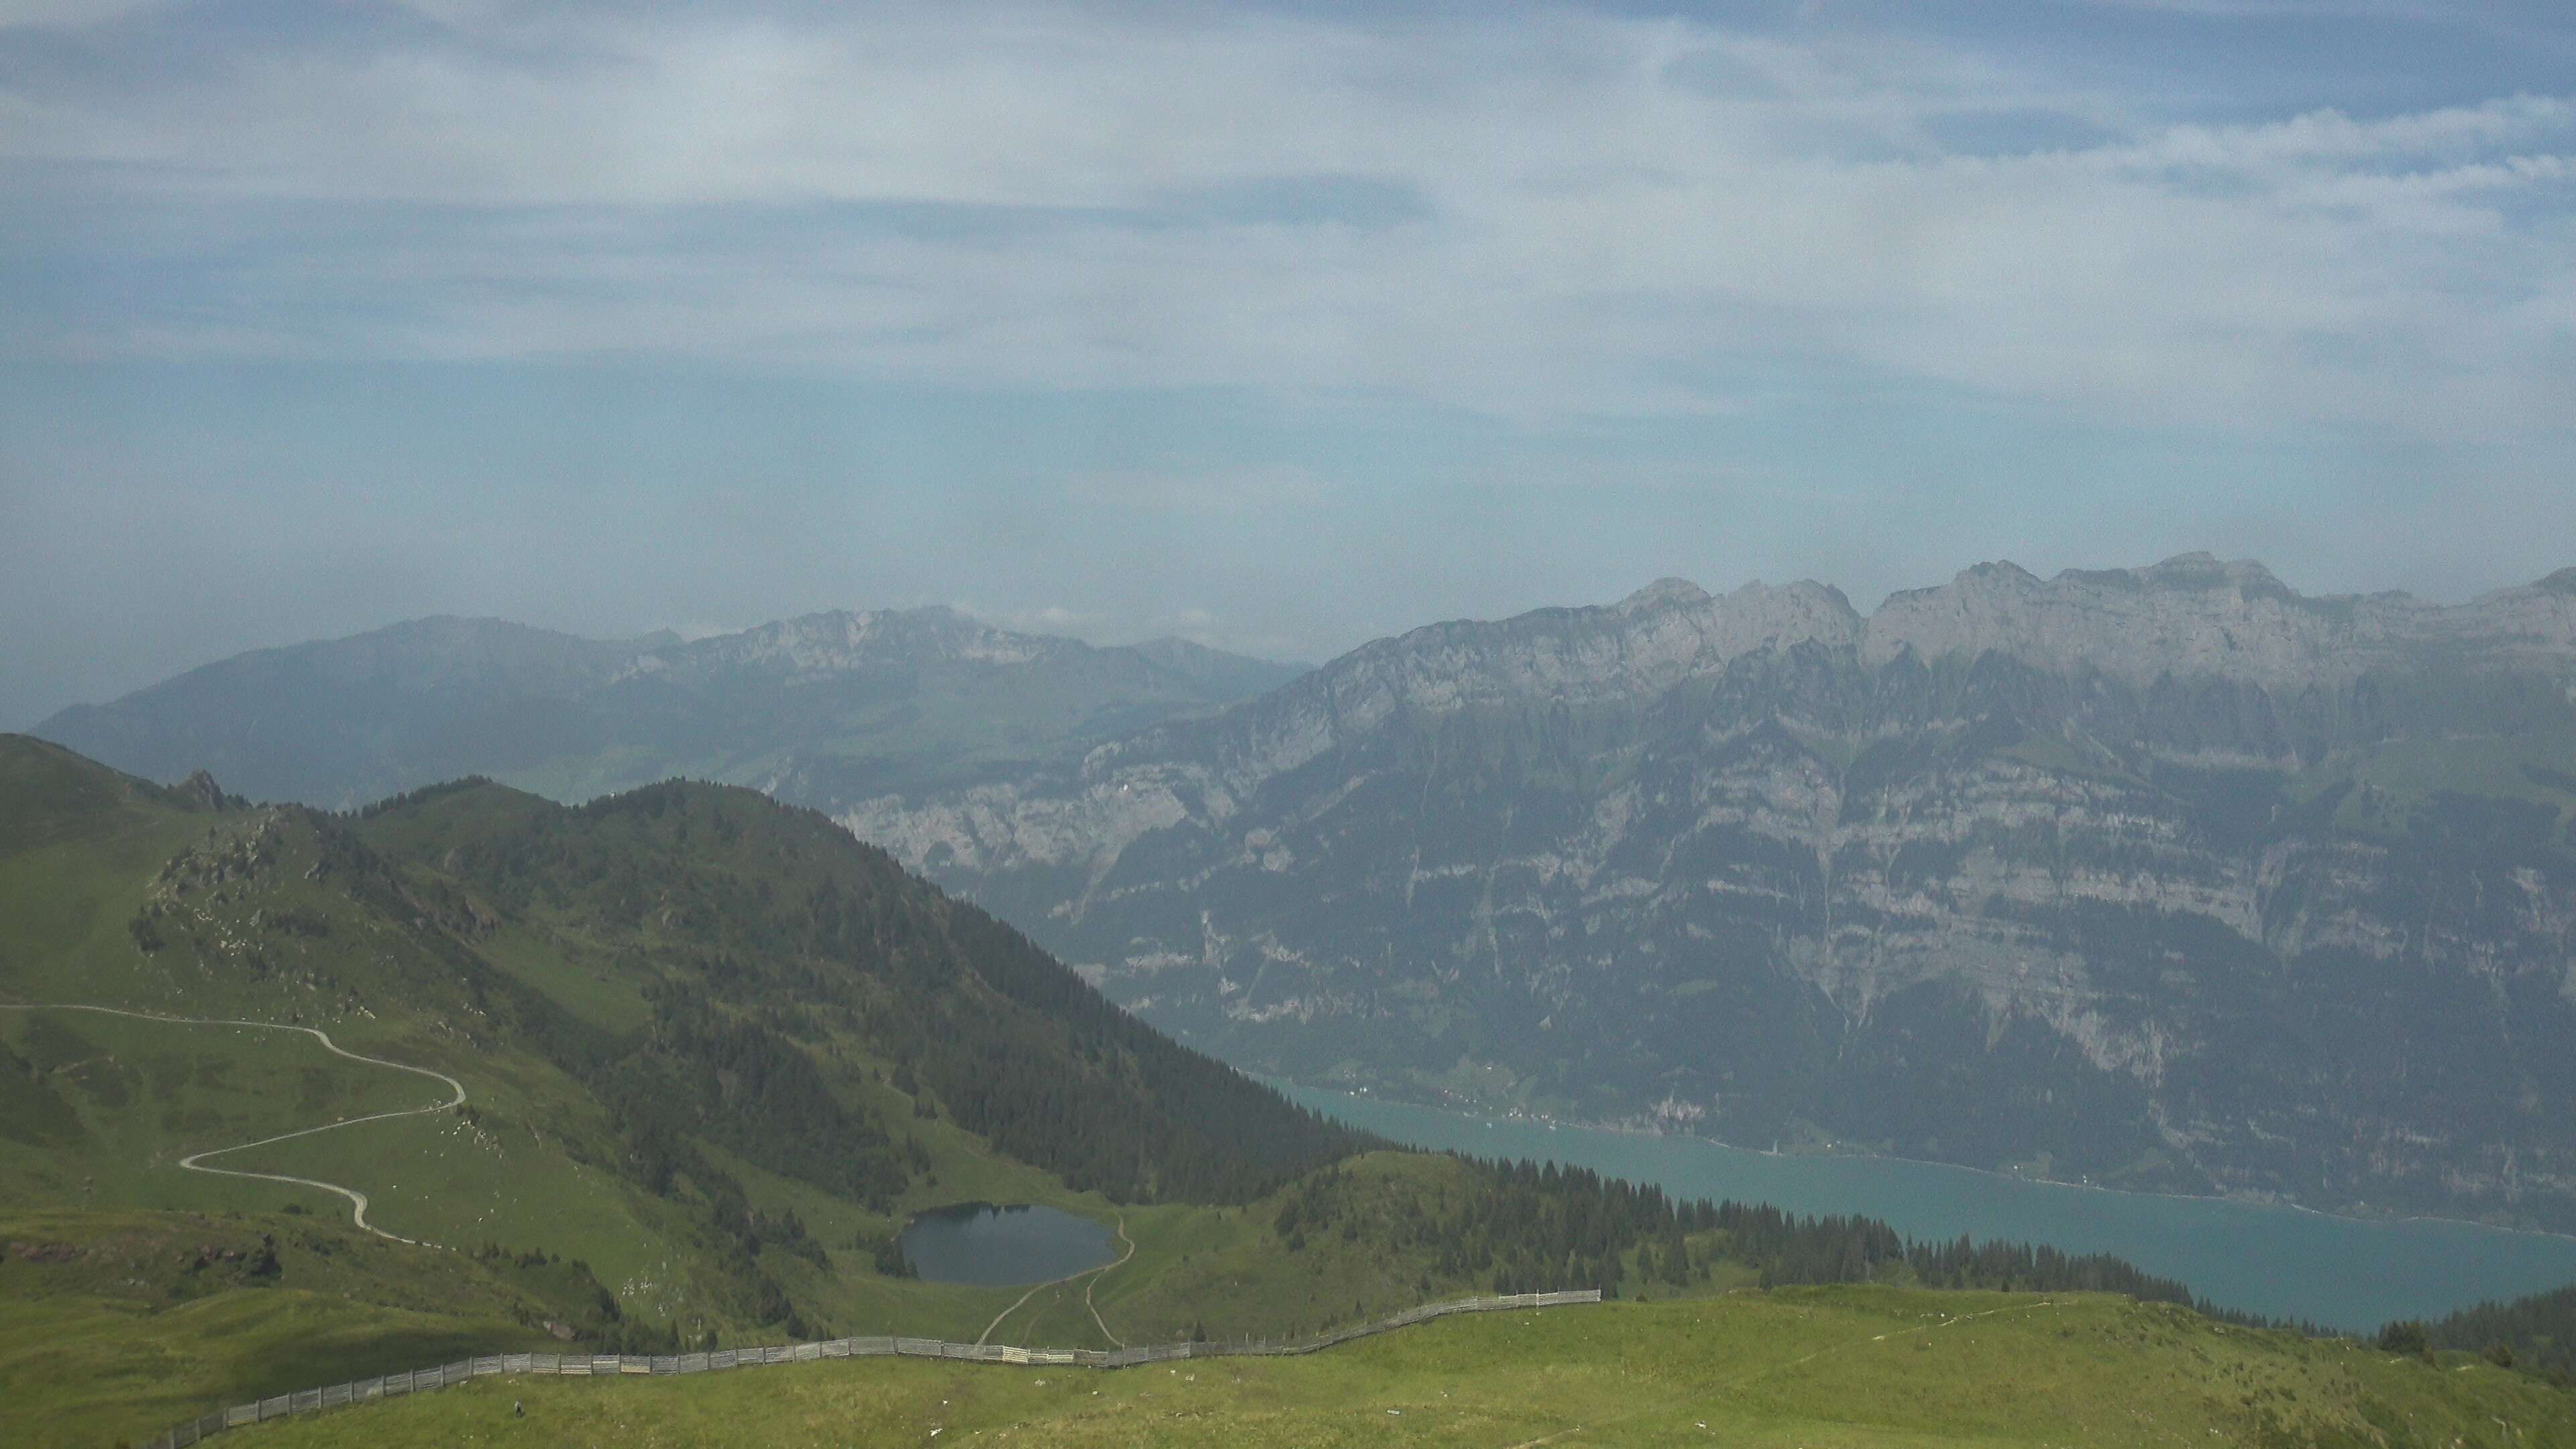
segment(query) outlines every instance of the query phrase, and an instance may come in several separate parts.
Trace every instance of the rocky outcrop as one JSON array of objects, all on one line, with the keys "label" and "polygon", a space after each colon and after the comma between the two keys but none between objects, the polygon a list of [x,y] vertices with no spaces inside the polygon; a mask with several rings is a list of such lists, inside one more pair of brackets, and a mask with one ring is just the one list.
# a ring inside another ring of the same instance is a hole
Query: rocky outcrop
[{"label": "rocky outcrop", "polygon": [[221,812],[229,807],[231,800],[208,771],[200,769],[191,773],[175,788],[178,795],[200,809],[212,812]]},{"label": "rocky outcrop", "polygon": [[2368,672],[2416,669],[2445,655],[2459,665],[2563,670],[2576,651],[2576,594],[2544,582],[2445,608],[2397,593],[2307,599],[2286,587],[2258,562],[2225,563],[2201,553],[2183,555],[2142,570],[2069,571],[2045,582],[2009,563],[1979,565],[1944,586],[1895,594],[1869,621],[1864,657],[1880,663],[1908,650],[1926,659],[1996,653],[2061,673],[2089,668],[2136,685],[2169,675],[2245,681],[2276,691],[2342,685]]},{"label": "rocky outcrop", "polygon": [[812,679],[888,667],[967,663],[1008,667],[1099,652],[1074,640],[1021,634],[996,628],[941,605],[909,610],[833,611],[802,616],[643,653],[615,675],[611,683],[642,677],[704,679],[750,671]]},{"label": "rocky outcrop", "polygon": [[1598,1120],[1676,1123],[1731,1140],[1813,1139],[2144,1186],[2576,1225],[2576,839],[2576,593],[2559,578],[2447,608],[2396,595],[2306,600],[2258,566],[2191,555],[2145,569],[2035,576],[1996,563],[1858,615],[1838,592],[1810,582],[1713,596],[1669,579],[1614,605],[1436,626],[1370,645],[1256,701],[1114,739],[1079,761],[953,790],[830,803],[850,827],[1018,922],[1150,1019],[1244,1064],[1299,1077]]}]

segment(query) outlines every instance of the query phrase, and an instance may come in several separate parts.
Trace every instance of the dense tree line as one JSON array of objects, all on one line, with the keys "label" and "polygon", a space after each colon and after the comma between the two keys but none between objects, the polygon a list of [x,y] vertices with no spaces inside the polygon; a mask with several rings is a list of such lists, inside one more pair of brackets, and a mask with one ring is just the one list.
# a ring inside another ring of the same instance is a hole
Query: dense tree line
[{"label": "dense tree line", "polygon": [[1471,1162],[1463,1184],[1419,1187],[1387,1182],[1338,1166],[1311,1175],[1284,1193],[1272,1227],[1292,1252],[1324,1234],[1375,1241],[1391,1252],[1427,1250],[1436,1281],[1468,1281],[1501,1293],[1594,1287],[1612,1295],[1705,1283],[1721,1261],[1752,1269],[1762,1287],[1906,1280],[1933,1287],[2038,1292],[2106,1292],[2218,1311],[2196,1300],[2185,1285],[2106,1254],[2077,1255],[2025,1243],[1909,1240],[1884,1221],[1858,1216],[1800,1216],[1768,1205],[1674,1199],[1659,1189],[1576,1168],[1520,1162]]},{"label": "dense tree line", "polygon": [[728,1013],[694,983],[664,981],[646,989],[655,1014],[645,1051],[614,1078],[612,1106],[633,1131],[649,1125],[667,1134],[700,1133],[760,1166],[883,1212],[910,1179],[906,1158],[883,1127],[863,1112],[843,1104],[808,1051],[757,1021]]},{"label": "dense tree line", "polygon": [[2576,1284],[2556,1290],[2503,1303],[2482,1303],[2429,1323],[2411,1322],[2391,1325],[2381,1333],[2383,1343],[2411,1328],[2414,1347],[2482,1352],[2495,1362],[2531,1371],[2570,1387],[2576,1387]]},{"label": "dense tree line", "polygon": [[[1721,1202],[1705,1220],[1726,1235],[1731,1255],[1759,1269],[1764,1286],[1868,1281],[1901,1264],[1923,1286],[2037,1292],[2112,1292],[2146,1300],[2195,1305],[2194,1296],[2182,1282],[2150,1274],[2110,1254],[2073,1255],[2049,1246],[1993,1240],[1978,1242],[1965,1235],[1948,1241],[1908,1240],[1881,1220],[1857,1216],[1797,1216],[1768,1205]],[[1705,1204],[1693,1204],[1689,1215],[1700,1221]]]},{"label": "dense tree line", "polygon": [[1018,1020],[1043,1025],[1061,1043],[1057,1051],[1019,1058],[1035,1068],[1010,1092],[976,1088],[1003,1069],[995,1033],[983,1037],[981,1065],[951,1055],[932,1081],[962,1122],[1023,1159],[1050,1165],[1045,1154],[1057,1154],[1069,1179],[1079,1175],[1112,1196],[1239,1204],[1319,1165],[1379,1143],[1296,1105],[1223,1063],[1173,1041],[1122,1010],[1018,932],[978,910],[958,905],[949,926],[952,941],[983,987],[1019,1007]]},{"label": "dense tree line", "polygon": [[498,791],[424,790],[375,818],[379,829],[513,911],[563,912],[592,924],[595,937],[618,941],[618,970],[659,980],[651,1047],[669,1070],[612,1072],[623,1118],[654,1120],[651,1096],[681,1078],[702,1119],[761,1165],[877,1206],[903,1188],[906,1165],[876,1125],[840,1108],[815,1062],[844,1037],[895,1063],[927,1112],[942,1112],[1012,1156],[1123,1201],[1245,1202],[1369,1142],[1136,1021],[1014,930],[942,894],[825,817],[744,791],[672,782],[565,809]]}]

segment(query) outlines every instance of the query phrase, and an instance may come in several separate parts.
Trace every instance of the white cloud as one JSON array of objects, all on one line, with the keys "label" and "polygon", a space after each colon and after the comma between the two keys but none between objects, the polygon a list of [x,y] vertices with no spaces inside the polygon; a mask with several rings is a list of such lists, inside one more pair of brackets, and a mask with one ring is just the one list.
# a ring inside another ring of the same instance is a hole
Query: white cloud
[{"label": "white cloud", "polygon": [[[2244,126],[2150,121],[2156,97],[2076,91],[2029,67],[1886,34],[1795,40],[1541,9],[1510,23],[1311,21],[1249,14],[1191,22],[1127,11],[902,9],[770,20],[466,7],[441,9],[442,28],[359,43],[285,40],[219,51],[190,73],[108,92],[66,74],[0,89],[0,174],[144,205],[266,219],[255,246],[227,251],[206,294],[160,310],[102,310],[28,346],[447,357],[671,353],[1003,387],[1203,386],[1387,393],[1516,417],[1743,410],[1788,384],[1740,379],[1858,369],[2085,408],[2115,420],[2337,419],[2445,437],[2558,426],[2576,320],[2536,301],[2569,295],[2576,104],[2535,96],[2366,120],[2323,109]],[[2058,115],[2110,136],[2099,145],[1968,156],[1934,140],[1947,117]],[[1382,216],[1296,198],[1293,181],[1358,177],[1419,204]],[[316,209],[404,207],[412,235],[346,234],[305,223]]]},{"label": "white cloud", "polygon": [[107,24],[137,13],[166,6],[173,0],[0,0],[0,31],[16,28],[73,30]]}]

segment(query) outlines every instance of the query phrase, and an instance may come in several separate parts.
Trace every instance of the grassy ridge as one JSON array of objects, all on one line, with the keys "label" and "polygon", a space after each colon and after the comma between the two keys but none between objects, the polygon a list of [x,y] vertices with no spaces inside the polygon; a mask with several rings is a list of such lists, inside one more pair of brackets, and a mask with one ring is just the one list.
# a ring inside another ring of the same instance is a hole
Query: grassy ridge
[{"label": "grassy ridge", "polygon": [[[456,1075],[470,1092],[463,1112],[356,1125],[228,1155],[217,1165],[339,1182],[371,1196],[371,1217],[391,1231],[451,1246],[539,1250],[589,1263],[635,1321],[685,1336],[872,1326],[910,1314],[929,1332],[981,1326],[1017,1295],[879,1277],[872,1249],[917,1210],[966,1199],[1055,1203],[1114,1222],[1121,1202],[1253,1196],[1356,1141],[1121,1015],[1014,933],[943,897],[827,822],[745,791],[673,785],[578,811],[484,783],[428,790],[352,818],[253,808],[127,779],[40,741],[0,737],[0,999],[323,1026],[347,1048]],[[183,1154],[414,1104],[420,1079],[342,1061],[294,1035],[9,1011],[0,1022],[0,1203],[345,1213],[328,1193],[175,1171]]]},{"label": "grassy ridge", "polygon": [[[971,1340],[1003,1313],[996,1339],[1057,1345],[1298,1334],[1464,1291],[1615,1283],[1708,1304],[1782,1255],[1614,1184],[1557,1182],[1420,1154],[1372,1153],[1115,1012],[1013,933],[940,896],[817,818],[739,791],[680,785],[577,811],[480,783],[427,791],[354,820],[295,810],[219,809],[0,738],[0,996],[320,1025],[348,1048],[453,1074],[468,1084],[466,1109],[354,1126],[240,1153],[223,1164],[322,1178],[368,1192],[385,1227],[468,1251],[405,1248],[354,1232],[329,1194],[177,1171],[183,1153],[422,1100],[422,1080],[331,1057],[303,1036],[43,1013],[0,1013],[0,1233],[33,1250],[0,1256],[0,1441],[138,1433],[223,1402],[530,1342],[642,1347],[638,1334],[738,1342],[890,1331]],[[1037,1292],[923,1283],[879,1273],[876,1246],[917,1210],[965,1200],[1044,1203],[1125,1227],[1135,1257],[1103,1275]],[[1519,1427],[1560,1370],[1573,1376],[1547,1406],[1620,1401],[1613,1379],[1655,1359],[1639,1345],[1490,1380],[1487,1421]],[[1274,1399],[1237,1406],[1251,1443],[1339,1432],[1332,1370],[1263,1364]],[[724,1384],[653,1423],[749,1413]],[[2297,1380],[2298,1402],[2377,1403],[2353,1389]],[[1866,1318],[1868,1296],[1766,1300]],[[1744,1343],[1797,1340],[1790,1319],[1739,1327]],[[1126,1443],[1153,1414],[1098,1429]],[[1911,1264],[1864,1265],[1901,1287]]]},{"label": "grassy ridge", "polygon": [[[427,792],[354,821],[295,810],[224,808],[113,775],[38,742],[0,739],[1,998],[322,1026],[347,1048],[453,1074],[468,1085],[466,1109],[350,1126],[228,1155],[220,1165],[318,1178],[363,1190],[386,1229],[468,1252],[404,1249],[351,1231],[343,1201],[317,1190],[178,1171],[184,1154],[422,1102],[422,1080],[332,1056],[306,1036],[41,1010],[0,1015],[0,1210],[40,1216],[25,1244],[129,1265],[130,1286],[9,1267],[0,1282],[14,1335],[0,1361],[9,1438],[45,1440],[61,1425],[134,1433],[209,1404],[463,1351],[524,1344],[550,1321],[603,1348],[642,1330],[730,1340],[891,1329],[971,1340],[1025,1290],[925,1283],[879,1273],[872,1247],[921,1209],[963,1200],[1047,1203],[1130,1228],[1138,1255],[1099,1285],[1100,1319],[1071,1291],[1040,1292],[1004,1328],[1007,1336],[1094,1345],[1206,1332],[1279,1335],[1417,1301],[1418,1266],[1386,1279],[1376,1243],[1338,1240],[1284,1255],[1260,1187],[1343,1140],[1106,1007],[1023,941],[933,893],[822,821],[738,791],[675,787],[616,808],[577,812],[483,784]],[[877,1201],[835,1189],[828,1167],[738,1129],[766,1117],[812,1136],[812,1121],[757,1095],[760,1079],[808,1082],[860,1140],[821,1142],[901,1165],[899,1182]],[[277,1257],[274,1271],[228,1277],[176,1269],[175,1235],[227,1233]],[[672,1034],[714,1024],[760,1050],[684,1059]],[[644,1096],[679,1109],[638,1127],[634,1066],[660,1056]],[[1237,1205],[1150,1200],[1175,1173]],[[1056,1172],[1013,1158],[1001,1137],[1064,1159]],[[528,1270],[570,1278],[545,1293],[501,1281]],[[1376,1169],[1391,1180],[1456,1169],[1417,1160]],[[927,1048],[982,1042],[972,1066]],[[644,1148],[677,1163],[654,1182]],[[783,1285],[775,1311],[748,1288]],[[742,1092],[732,1117],[704,1115]]]},{"label": "grassy ridge", "polygon": [[984,1438],[1070,1446],[1688,1444],[1831,1446],[2241,1445],[2544,1446],[2576,1443],[2575,1401],[2534,1381],[2478,1365],[2397,1360],[2360,1346],[2227,1329],[2179,1309],[2116,1300],[1839,1288],[1451,1319],[1295,1360],[1213,1360],[1110,1373],[876,1360],[799,1365],[657,1381],[499,1380],[265,1429],[256,1443],[335,1444],[357,1429],[386,1449],[458,1443],[630,1446],[919,1444]]}]

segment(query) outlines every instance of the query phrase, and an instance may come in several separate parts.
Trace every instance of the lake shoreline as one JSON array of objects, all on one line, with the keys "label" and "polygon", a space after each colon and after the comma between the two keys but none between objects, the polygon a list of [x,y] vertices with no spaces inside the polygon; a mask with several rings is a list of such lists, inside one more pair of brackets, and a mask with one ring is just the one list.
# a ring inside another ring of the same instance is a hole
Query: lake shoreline
[{"label": "lake shoreline", "polygon": [[1768,1150],[1692,1132],[1675,1132],[1623,1123],[1592,1122],[1533,1114],[1511,1114],[1499,1118],[1457,1106],[1302,1082],[1248,1072],[1244,1074],[1267,1085],[1441,1112],[1488,1122],[1510,1122],[1653,1140],[1690,1142],[1771,1159],[1878,1162],[1964,1173],[2004,1182],[2130,1197],[2293,1212],[2344,1223],[2372,1226],[2421,1224],[2470,1229],[2516,1236],[2550,1238],[2576,1245],[2576,1232],[2508,1225],[2422,1213],[2375,1215],[2319,1208],[2291,1200],[2122,1188],[1881,1152],[1803,1147],[1790,1151]]},{"label": "lake shoreline", "polygon": [[1116,1229],[1084,1215],[1044,1204],[997,1204],[981,1201],[946,1205],[917,1213],[894,1237],[895,1248],[922,1281],[990,1287],[1041,1285],[1105,1267],[1117,1256],[1107,1246]]},{"label": "lake shoreline", "polygon": [[2104,1253],[2187,1285],[2201,1299],[2234,1310],[2365,1336],[2392,1319],[2435,1318],[2487,1301],[2502,1302],[2576,1283],[2576,1236],[2440,1217],[2337,1213],[2293,1203],[2202,1194],[2153,1193],[1872,1152],[1842,1150],[1770,1152],[1688,1132],[1574,1123],[1537,1115],[1486,1117],[1392,1096],[1261,1078],[1303,1107],[1399,1144],[1487,1159],[1553,1161],[1660,1188],[1675,1199],[1766,1204],[1800,1216],[1855,1215],[1884,1221],[1909,1240],[1936,1243],[1958,1239],[2043,1245],[2076,1255]]}]

